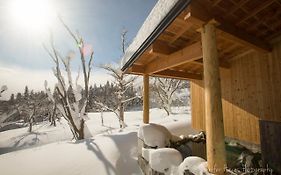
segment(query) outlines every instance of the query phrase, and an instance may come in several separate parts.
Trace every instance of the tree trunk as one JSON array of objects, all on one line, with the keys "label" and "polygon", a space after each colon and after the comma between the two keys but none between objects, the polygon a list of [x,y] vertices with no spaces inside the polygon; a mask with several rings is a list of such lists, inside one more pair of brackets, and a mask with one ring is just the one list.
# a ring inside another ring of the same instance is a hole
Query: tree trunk
[{"label": "tree trunk", "polygon": [[163,107],[168,117],[170,114],[170,112],[167,106],[165,106]]},{"label": "tree trunk", "polygon": [[52,119],[52,121],[51,126],[52,124],[55,128],[57,126],[56,119],[56,115],[54,115]]},{"label": "tree trunk", "polygon": [[169,112],[169,114],[168,115],[172,113],[171,104],[172,106],[172,99],[170,97],[167,102],[169,102],[167,104],[167,108]]},{"label": "tree trunk", "polygon": [[101,114],[101,125],[104,126],[103,111],[102,109]]},{"label": "tree trunk", "polygon": [[29,127],[28,131],[31,132],[32,132],[33,119],[34,119],[32,115],[29,120]]},{"label": "tree trunk", "polygon": [[169,99],[165,99],[161,102],[163,102],[163,107],[168,116],[172,113],[171,105],[172,103],[172,99],[171,98]]},{"label": "tree trunk", "polygon": [[56,113],[57,107],[56,102],[55,102],[53,111],[51,115],[51,125],[55,126],[56,128],[56,120],[55,122],[56,117]]},{"label": "tree trunk", "polygon": [[84,133],[84,126],[85,122],[84,119],[81,119],[80,122],[80,127],[77,133],[78,135],[78,140],[81,140],[85,138]]},{"label": "tree trunk", "polygon": [[29,132],[32,132],[32,123],[30,121],[29,126]]},{"label": "tree trunk", "polygon": [[124,105],[121,101],[120,106],[119,116],[120,118],[120,128],[124,128],[125,127],[124,124]]}]

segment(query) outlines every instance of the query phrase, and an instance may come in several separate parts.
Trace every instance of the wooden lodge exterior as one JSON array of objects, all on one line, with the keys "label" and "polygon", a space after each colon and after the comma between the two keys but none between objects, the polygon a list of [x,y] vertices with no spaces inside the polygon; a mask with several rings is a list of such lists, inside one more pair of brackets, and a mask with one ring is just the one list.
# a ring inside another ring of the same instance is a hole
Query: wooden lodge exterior
[{"label": "wooden lodge exterior", "polygon": [[209,171],[214,172],[225,164],[224,137],[228,137],[256,144],[262,144],[259,121],[273,121],[280,124],[281,118],[281,1],[277,0],[171,0],[159,0],[155,7],[150,14],[123,58],[122,69],[125,73],[143,75],[144,89],[144,123],[149,123],[149,76],[165,77],[190,80],[191,84],[192,118],[192,125],[194,129],[207,131],[207,158]]}]

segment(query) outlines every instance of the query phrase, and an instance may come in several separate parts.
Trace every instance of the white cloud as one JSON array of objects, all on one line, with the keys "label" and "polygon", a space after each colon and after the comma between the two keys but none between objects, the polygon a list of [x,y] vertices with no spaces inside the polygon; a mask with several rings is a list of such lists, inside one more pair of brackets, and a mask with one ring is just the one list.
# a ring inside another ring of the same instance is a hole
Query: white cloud
[{"label": "white cloud", "polygon": [[[0,86],[4,85],[8,85],[8,90],[2,94],[1,100],[2,99],[9,99],[9,98],[12,93],[16,94],[18,92],[23,92],[26,85],[28,86],[30,90],[32,89],[36,91],[40,90],[44,90],[44,81],[46,80],[48,81],[48,85],[49,87],[53,87],[56,82],[56,80],[51,70],[36,70],[28,69],[16,66],[0,66]],[[100,84],[104,84],[109,80],[110,82],[111,78],[107,73],[102,70],[95,68],[93,69],[91,76],[90,83],[93,84],[95,83],[99,85]],[[81,83],[83,78],[80,74],[80,79],[79,83]],[[74,76],[78,75],[74,72]]]}]

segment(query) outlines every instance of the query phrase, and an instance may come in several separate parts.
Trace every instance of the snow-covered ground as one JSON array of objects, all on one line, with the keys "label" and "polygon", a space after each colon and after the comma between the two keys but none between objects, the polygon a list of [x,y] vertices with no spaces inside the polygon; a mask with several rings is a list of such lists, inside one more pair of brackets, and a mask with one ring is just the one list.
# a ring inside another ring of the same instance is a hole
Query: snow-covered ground
[{"label": "snow-covered ground", "polygon": [[[27,133],[27,128],[23,128],[6,131],[0,133],[0,166],[1,174],[6,175],[29,175],[33,174],[42,175],[56,174],[69,175],[74,175],[79,174],[83,175],[94,174],[121,174],[119,175],[142,174],[137,164],[136,158],[137,154],[137,131],[142,122],[142,111],[125,112],[125,121],[128,126],[124,129],[119,129],[119,124],[117,119],[113,113],[104,113],[104,126],[101,126],[101,120],[100,113],[93,113],[89,114],[90,120],[87,121],[87,125],[94,137],[77,142],[71,141],[72,137],[71,133],[66,123],[62,120],[57,127],[49,126],[49,123],[43,123],[35,126],[33,133]],[[151,109],[150,114],[150,122],[164,125],[175,135],[187,135],[193,132],[190,125],[191,119],[188,108],[174,108],[175,114],[167,117],[164,111],[159,109]]]}]

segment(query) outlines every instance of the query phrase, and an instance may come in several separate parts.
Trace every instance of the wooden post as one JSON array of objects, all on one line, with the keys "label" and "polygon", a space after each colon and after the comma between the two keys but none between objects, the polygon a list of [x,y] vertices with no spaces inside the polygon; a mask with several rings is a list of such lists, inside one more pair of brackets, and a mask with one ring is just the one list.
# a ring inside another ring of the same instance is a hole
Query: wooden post
[{"label": "wooden post", "polygon": [[149,123],[149,75],[145,74],[144,76],[143,74],[143,122],[145,123]]},{"label": "wooden post", "polygon": [[224,136],[224,130],[223,117],[221,95],[221,91],[219,65],[217,49],[216,40],[216,28],[214,22],[210,22],[203,26],[201,31],[202,43],[203,56],[204,76],[205,98],[205,115],[206,125],[207,147],[207,155],[208,167],[209,171],[215,174],[224,174],[224,170],[226,165],[225,149]]}]

